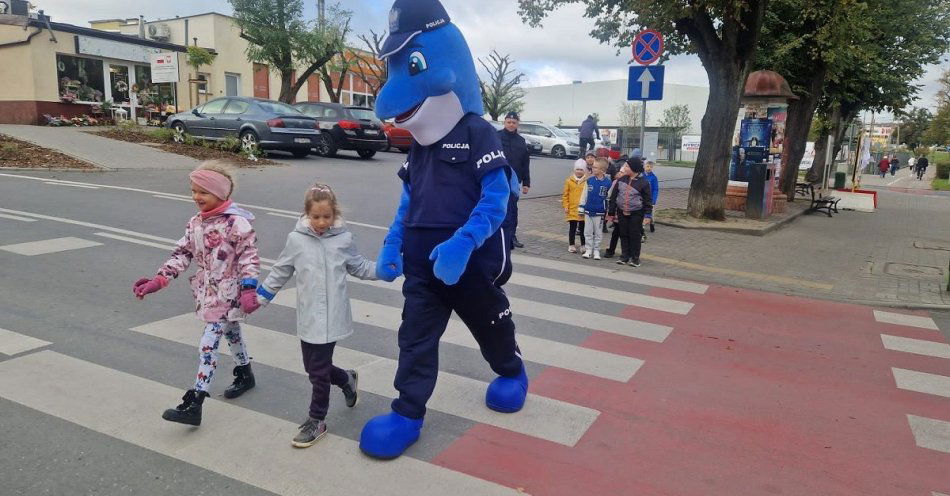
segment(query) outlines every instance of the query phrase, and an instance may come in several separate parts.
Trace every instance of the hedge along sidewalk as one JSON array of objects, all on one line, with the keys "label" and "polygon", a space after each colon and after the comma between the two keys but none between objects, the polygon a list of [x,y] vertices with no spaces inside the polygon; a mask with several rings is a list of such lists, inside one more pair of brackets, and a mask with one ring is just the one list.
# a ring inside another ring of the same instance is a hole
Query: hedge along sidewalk
[{"label": "hedge along sidewalk", "polygon": [[0,133],[46,148],[54,150],[66,155],[95,165],[108,170],[190,170],[196,168],[201,161],[192,158],[165,152],[147,146],[109,139],[88,132],[91,128],[29,126],[25,125],[10,125],[2,124],[0,128]]}]

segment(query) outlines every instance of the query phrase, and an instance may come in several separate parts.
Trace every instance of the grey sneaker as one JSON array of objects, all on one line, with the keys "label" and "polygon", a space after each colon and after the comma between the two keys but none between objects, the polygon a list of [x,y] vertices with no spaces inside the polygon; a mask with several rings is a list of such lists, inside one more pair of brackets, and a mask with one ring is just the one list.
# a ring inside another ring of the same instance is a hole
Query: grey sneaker
[{"label": "grey sneaker", "polygon": [[309,418],[300,426],[298,434],[294,438],[292,443],[294,447],[301,448],[307,448],[313,445],[326,434],[327,430],[326,423],[322,420],[318,420]]},{"label": "grey sneaker", "polygon": [[628,262],[628,265],[635,267],[640,267],[641,265],[641,263],[639,259],[637,258],[638,259],[633,259]]},{"label": "grey sneaker", "polygon": [[358,373],[354,370],[346,370],[347,374],[349,378],[348,382],[344,385],[341,388],[345,397],[345,400],[347,407],[351,408],[355,407],[358,402]]}]

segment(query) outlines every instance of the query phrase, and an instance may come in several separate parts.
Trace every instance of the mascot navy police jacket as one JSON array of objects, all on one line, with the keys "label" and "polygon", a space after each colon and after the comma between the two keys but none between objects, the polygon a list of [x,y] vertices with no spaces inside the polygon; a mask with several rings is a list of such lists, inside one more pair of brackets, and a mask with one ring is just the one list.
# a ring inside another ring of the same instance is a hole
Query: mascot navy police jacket
[{"label": "mascot navy police jacket", "polygon": [[403,188],[400,203],[378,258],[378,277],[391,282],[404,274],[403,293],[405,299],[402,323],[398,332],[399,360],[394,383],[399,395],[392,403],[390,413],[370,419],[361,432],[360,448],[371,457],[386,459],[398,457],[420,437],[427,403],[435,388],[438,371],[438,344],[453,311],[462,319],[477,340],[483,356],[498,377],[487,386],[485,400],[487,408],[508,414],[522,410],[527,396],[528,380],[515,337],[515,327],[503,285],[511,275],[508,234],[503,226],[510,196],[518,194],[517,179],[509,166],[494,128],[485,120],[475,63],[464,37],[438,0],[396,0],[389,15],[389,37],[385,40],[380,57],[388,63],[389,77],[376,102],[376,113],[380,119],[395,118],[397,125],[410,131],[414,139],[406,162],[398,172]]}]

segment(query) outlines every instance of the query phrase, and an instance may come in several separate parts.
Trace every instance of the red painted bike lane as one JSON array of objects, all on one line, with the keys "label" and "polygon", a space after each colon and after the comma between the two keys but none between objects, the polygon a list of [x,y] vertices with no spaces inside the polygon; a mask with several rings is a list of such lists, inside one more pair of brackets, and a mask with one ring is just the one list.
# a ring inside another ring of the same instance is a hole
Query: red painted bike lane
[{"label": "red painted bike lane", "polygon": [[876,322],[872,308],[713,286],[704,296],[657,289],[650,294],[695,302],[688,316],[678,316],[631,307],[623,312],[626,317],[673,326],[675,331],[661,344],[596,332],[583,346],[644,359],[646,363],[628,383],[618,383],[551,367],[532,381],[532,392],[600,410],[602,414],[573,448],[482,425],[475,426],[432,462],[537,495],[833,495],[930,496],[932,491],[950,493],[950,454],[917,446],[907,414],[950,422],[950,398],[897,389],[891,367],[950,376],[950,360],[888,350],[882,344],[881,334],[944,342],[940,332]]}]

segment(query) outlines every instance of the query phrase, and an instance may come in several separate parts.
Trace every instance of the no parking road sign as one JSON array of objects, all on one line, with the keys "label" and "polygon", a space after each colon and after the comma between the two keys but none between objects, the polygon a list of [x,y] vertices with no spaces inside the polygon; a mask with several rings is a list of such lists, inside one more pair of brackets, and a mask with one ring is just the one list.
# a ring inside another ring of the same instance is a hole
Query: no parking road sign
[{"label": "no parking road sign", "polygon": [[628,91],[628,100],[662,100],[663,96],[663,84],[664,80],[665,66],[630,66],[629,70]]},{"label": "no parking road sign", "polygon": [[637,34],[633,44],[633,52],[634,60],[640,64],[645,65],[651,64],[660,58],[664,49],[664,41],[662,36],[657,30],[647,29]]}]

